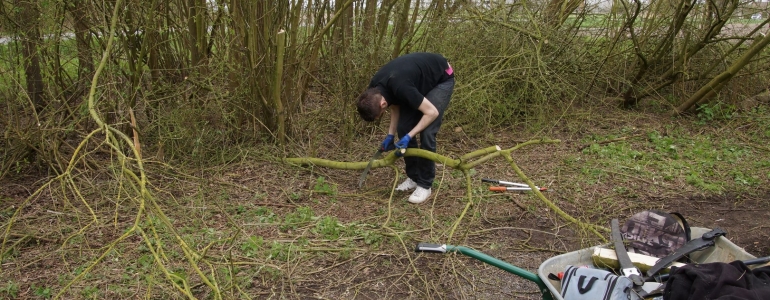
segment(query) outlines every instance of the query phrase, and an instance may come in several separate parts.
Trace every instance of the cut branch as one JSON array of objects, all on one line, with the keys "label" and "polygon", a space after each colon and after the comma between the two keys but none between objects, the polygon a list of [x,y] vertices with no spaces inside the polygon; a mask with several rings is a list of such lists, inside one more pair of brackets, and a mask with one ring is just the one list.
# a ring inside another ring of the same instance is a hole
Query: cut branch
[{"label": "cut branch", "polygon": [[[470,169],[482,163],[502,155],[509,163],[521,179],[529,185],[540,200],[555,213],[567,221],[576,224],[581,228],[591,232],[603,239],[604,238],[599,231],[607,232],[608,228],[583,222],[569,215],[549,200],[536,188],[534,184],[515,163],[511,156],[511,152],[530,145],[540,144],[559,143],[559,140],[543,138],[524,142],[503,151],[499,146],[492,146],[474,151],[462,156],[457,160],[432,152],[415,148],[408,148],[404,154],[404,156],[425,158],[462,171],[465,176],[468,202],[455,222],[449,235],[449,241],[453,236],[456,229],[469,209],[473,205],[472,192],[472,186],[469,173]],[[284,158],[285,163],[296,165],[311,165],[338,169],[355,170],[367,168],[368,162],[341,162],[317,158],[302,157],[304,158]],[[373,162],[371,168],[388,167],[395,168],[394,162],[399,158],[393,152],[383,158]],[[471,162],[466,161],[479,156],[483,157]]]}]

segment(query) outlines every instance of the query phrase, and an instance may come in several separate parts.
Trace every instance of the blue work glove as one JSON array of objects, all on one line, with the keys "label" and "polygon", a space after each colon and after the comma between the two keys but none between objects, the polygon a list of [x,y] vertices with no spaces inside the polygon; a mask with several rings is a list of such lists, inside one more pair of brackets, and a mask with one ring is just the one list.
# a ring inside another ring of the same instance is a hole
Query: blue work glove
[{"label": "blue work glove", "polygon": [[394,135],[390,134],[388,134],[383,142],[382,142],[380,150],[383,152],[393,150],[395,149],[395,144],[393,143],[394,137]]},{"label": "blue work glove", "polygon": [[411,137],[407,134],[402,137],[395,145],[397,149],[396,154],[396,156],[400,157],[403,156],[401,149],[406,149],[411,139]]}]

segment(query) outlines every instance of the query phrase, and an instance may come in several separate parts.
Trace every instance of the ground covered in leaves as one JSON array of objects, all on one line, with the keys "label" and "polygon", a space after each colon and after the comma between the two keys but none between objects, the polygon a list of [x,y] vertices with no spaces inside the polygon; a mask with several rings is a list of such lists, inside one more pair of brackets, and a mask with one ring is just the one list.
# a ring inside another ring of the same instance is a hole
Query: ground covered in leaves
[{"label": "ground covered in leaves", "polygon": [[[0,221],[4,234],[0,284],[0,298],[41,299],[58,295],[66,299],[186,298],[170,281],[190,290],[195,298],[290,299],[539,299],[536,285],[475,260],[459,255],[420,254],[412,251],[418,242],[449,243],[468,246],[533,272],[546,258],[605,242],[609,232],[596,236],[559,216],[532,193],[491,193],[482,178],[522,182],[508,163],[499,157],[473,168],[469,187],[462,173],[439,164],[432,199],[418,206],[407,202],[408,193],[391,191],[403,177],[403,161],[397,161],[398,176],[392,168],[373,168],[362,190],[356,186],[361,171],[287,165],[274,156],[279,149],[242,149],[240,158],[227,165],[196,169],[174,168],[148,157],[146,165],[152,190],[157,198],[157,211],[149,202],[141,217],[137,199],[123,198],[107,191],[120,189],[119,183],[99,180],[110,170],[88,169],[78,180],[87,180],[91,187],[75,198],[61,197],[54,184],[32,199],[27,197],[50,179],[24,172],[2,179]],[[623,112],[610,103],[563,114],[548,129],[532,132],[520,124],[490,132],[468,132],[459,124],[452,124],[450,113],[438,140],[438,153],[452,158],[496,144],[505,150],[525,141],[545,137],[562,140],[557,144],[534,144],[512,152],[514,160],[530,180],[549,189],[543,195],[568,214],[583,222],[607,227],[611,218],[624,219],[640,210],[652,208],[683,213],[692,226],[725,228],[729,239],[755,256],[770,256],[768,221],[770,217],[770,109],[761,107],[716,118],[702,115],[673,118],[655,107]],[[312,156],[331,160],[355,162],[368,161],[381,137],[380,133],[353,135],[348,143],[329,142],[305,143],[287,156]],[[135,221],[141,230],[112,245]]]}]

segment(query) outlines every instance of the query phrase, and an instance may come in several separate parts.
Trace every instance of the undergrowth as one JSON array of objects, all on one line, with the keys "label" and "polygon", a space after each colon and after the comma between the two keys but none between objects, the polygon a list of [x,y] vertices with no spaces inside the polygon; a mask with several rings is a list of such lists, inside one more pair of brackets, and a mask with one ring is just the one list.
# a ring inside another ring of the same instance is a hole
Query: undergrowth
[{"label": "undergrowth", "polygon": [[[167,279],[189,288],[198,299],[215,297],[186,261],[190,251],[178,245],[178,238],[193,249],[207,279],[217,284],[224,298],[264,298],[272,294],[306,294],[311,290],[344,298],[348,289],[369,294],[378,291],[374,282],[403,283],[399,293],[417,292],[432,267],[410,251],[416,242],[442,242],[467,200],[461,191],[466,187],[461,173],[440,170],[434,189],[438,195],[425,205],[409,205],[399,194],[388,209],[391,171],[373,170],[366,191],[357,191],[353,187],[358,172],[292,168],[256,155],[254,160],[236,160],[223,166],[199,170],[200,175],[185,174],[157,162],[147,165],[154,183],[161,193],[158,201],[171,208],[165,217],[151,211],[138,225],[145,234],[134,236],[108,250],[104,259],[92,268],[91,261],[106,249],[102,246],[130,228],[136,211],[131,199],[117,194],[108,196],[113,187],[97,182],[80,190],[93,208],[101,230],[80,234],[78,223],[87,219],[75,217],[88,210],[80,201],[60,202],[64,194],[55,189],[31,202],[32,210],[17,217],[17,225],[3,255],[4,273],[12,276],[0,285],[0,294],[10,297],[29,296],[48,298],[60,292],[63,286],[84,273],[62,296],[69,298],[126,298],[138,293],[153,298],[179,298],[179,292],[167,286]],[[583,145],[582,150],[555,151],[548,165],[527,161],[527,156],[517,158],[535,181],[554,189],[545,195],[564,207],[579,206],[573,213],[601,225],[610,217],[639,205],[632,200],[670,193],[694,195],[740,194],[747,195],[764,192],[770,164],[764,144],[769,140],[767,110],[763,107],[705,124],[698,124],[698,116],[680,120],[679,125],[636,122],[596,128],[571,144]],[[568,227],[550,236],[547,229],[557,223],[536,199],[527,195],[515,196],[490,192],[476,180],[485,176],[516,181],[493,162],[474,167],[472,193],[476,202],[460,231],[462,243],[470,243],[515,263],[518,259],[505,253],[538,253],[535,259],[597,243],[595,237]],[[30,284],[21,274],[40,266],[21,264],[25,260],[55,266],[56,276],[43,276]],[[589,122],[598,115],[586,114],[584,119],[568,121],[558,127],[582,129],[579,124]],[[442,261],[449,268],[468,268],[460,257]],[[527,225],[510,221],[527,215],[536,217]],[[36,227],[54,221],[50,230],[35,234]],[[5,221],[13,215],[13,207],[7,206],[2,215]],[[240,153],[259,153],[265,149],[240,149]],[[557,173],[564,182],[545,181]],[[446,138],[462,139],[459,132]],[[163,217],[168,219],[173,228],[166,227]],[[554,248],[554,238],[563,242]]]},{"label": "undergrowth", "polygon": [[[404,51],[436,51],[448,56],[457,74],[457,85],[439,140],[441,153],[453,158],[497,143],[509,148],[530,137],[562,138],[566,146],[539,145],[512,160],[537,182],[556,186],[546,195],[578,221],[566,223],[532,194],[494,194],[477,181],[481,176],[520,180],[506,161],[499,158],[460,173],[439,165],[432,199],[419,207],[403,201],[408,195],[391,191],[401,175],[401,168],[373,170],[365,190],[354,189],[359,171],[290,167],[280,159],[297,155],[357,162],[372,153],[387,124],[362,125],[351,105],[375,70],[389,59],[389,53],[356,45],[338,57],[329,51],[311,71],[297,58],[288,66],[311,82],[300,98],[291,87],[294,78],[286,78],[282,96],[291,99],[290,130],[286,144],[277,144],[270,124],[269,93],[252,85],[267,83],[265,74],[272,72],[241,74],[240,64],[255,68],[256,62],[237,61],[241,48],[215,55],[204,67],[152,70],[138,58],[139,67],[131,71],[123,47],[113,53],[105,42],[104,74],[84,79],[94,90],[79,95],[51,79],[46,92],[50,105],[35,111],[25,93],[22,56],[15,44],[0,47],[3,70],[0,91],[2,146],[0,223],[4,232],[0,249],[0,298],[124,299],[141,297],[162,299],[335,298],[392,298],[471,297],[480,291],[470,277],[494,282],[495,288],[521,289],[520,283],[497,274],[485,275],[461,257],[427,257],[412,253],[416,242],[459,242],[483,249],[532,270],[547,257],[602,242],[602,238],[572,223],[604,226],[607,219],[640,206],[634,200],[675,195],[762,195],[770,178],[768,152],[770,124],[766,105],[746,113],[727,100],[700,106],[693,116],[672,120],[658,116],[634,125],[631,115],[659,114],[697,87],[689,81],[676,85],[664,101],[647,98],[659,110],[620,111],[612,99],[626,83],[627,60],[609,61],[608,36],[575,38],[560,30],[548,31],[537,18],[505,19],[500,10],[482,16],[471,10],[458,13],[459,21],[441,29],[442,36],[405,45]],[[43,70],[45,78],[74,78],[76,57],[70,40],[58,56],[69,63]],[[744,78],[765,79],[763,60],[758,59]],[[749,97],[754,88],[735,84],[729,93]],[[163,58],[183,65],[188,53],[179,52]],[[229,41],[219,41],[214,49],[228,49]],[[324,39],[323,50],[338,46]],[[46,44],[40,53],[52,53],[52,47]],[[514,30],[519,25],[539,33]],[[249,59],[270,61],[256,54]],[[159,79],[153,70],[168,75]],[[575,152],[574,144],[586,146]]]}]

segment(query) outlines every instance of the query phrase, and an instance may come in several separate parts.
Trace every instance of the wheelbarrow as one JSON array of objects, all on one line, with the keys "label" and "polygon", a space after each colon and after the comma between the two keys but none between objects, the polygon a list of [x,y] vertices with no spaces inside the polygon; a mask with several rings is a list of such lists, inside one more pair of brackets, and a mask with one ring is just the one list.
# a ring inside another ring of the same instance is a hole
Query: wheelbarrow
[{"label": "wheelbarrow", "polygon": [[[593,257],[594,251],[597,247],[607,248],[609,244],[585,248],[549,258],[540,265],[536,273],[529,271],[465,246],[458,246],[442,244],[419,243],[416,248],[416,252],[449,253],[459,253],[473,258],[535,283],[538,287],[542,300],[564,300],[561,295],[561,286],[559,282],[549,279],[548,275],[563,272],[568,265],[577,266],[594,265]],[[691,261],[695,263],[726,262],[737,260],[749,261],[756,258],[724,237],[718,237],[714,246],[700,251],[696,251],[690,254]],[[691,227],[691,237],[698,238],[711,229],[699,227]]]}]

